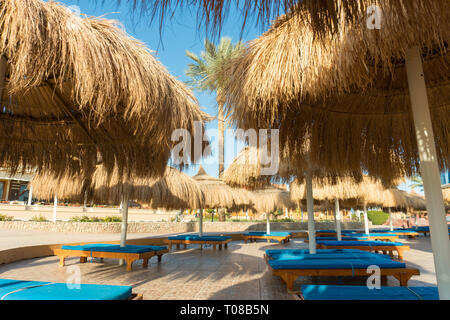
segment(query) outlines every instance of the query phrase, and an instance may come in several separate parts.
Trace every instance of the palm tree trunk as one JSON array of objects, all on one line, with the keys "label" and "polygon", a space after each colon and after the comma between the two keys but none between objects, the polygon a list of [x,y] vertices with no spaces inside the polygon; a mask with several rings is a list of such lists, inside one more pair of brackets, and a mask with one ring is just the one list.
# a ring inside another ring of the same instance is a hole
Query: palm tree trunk
[{"label": "palm tree trunk", "polygon": [[[219,134],[218,141],[218,152],[219,160],[218,158],[219,166],[219,178],[221,178],[223,174],[224,170],[224,111],[223,109],[224,105],[224,101],[223,96],[220,90],[218,88],[217,92],[218,114],[218,130]],[[219,214],[219,221],[224,221],[226,220],[224,208],[220,208],[218,212]]]},{"label": "palm tree trunk", "polygon": [[218,129],[219,135],[218,140],[219,172],[219,178],[221,178],[224,171],[224,112],[223,108],[224,106],[224,99],[219,89],[217,93],[218,113]]}]

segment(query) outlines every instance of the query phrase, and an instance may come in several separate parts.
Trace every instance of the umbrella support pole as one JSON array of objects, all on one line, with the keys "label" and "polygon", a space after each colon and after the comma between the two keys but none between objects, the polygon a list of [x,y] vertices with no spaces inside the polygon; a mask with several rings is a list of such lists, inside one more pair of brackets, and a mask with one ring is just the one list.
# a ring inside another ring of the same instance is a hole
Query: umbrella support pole
[{"label": "umbrella support pole", "polygon": [[56,194],[54,197],[53,217],[52,220],[55,224],[57,215],[57,210],[58,200]]},{"label": "umbrella support pole", "polygon": [[430,235],[435,266],[437,283],[439,294],[441,300],[450,300],[450,242],[449,238],[439,172],[435,142],[432,126],[426,89],[420,48],[416,46],[407,50],[405,59],[411,104],[417,140],[420,162],[420,171],[422,177],[428,215],[429,219]]},{"label": "umbrella support pole", "polygon": [[388,208],[389,217],[389,221],[390,231],[394,231],[393,225],[393,221],[392,216],[391,208]]},{"label": "umbrella support pole", "polygon": [[271,230],[270,225],[270,214],[268,213],[266,213],[266,233],[269,234],[270,234]]},{"label": "umbrella support pole", "polygon": [[199,235],[200,237],[203,236],[203,209],[200,209],[199,212]]},{"label": "umbrella support pole", "polygon": [[340,241],[342,240],[341,223],[341,218],[340,211],[339,200],[337,199],[335,199],[335,206],[334,215],[336,228],[337,240]]},{"label": "umbrella support pole", "polygon": [[364,222],[365,234],[369,234],[370,233],[369,228],[368,217],[367,210],[367,206],[368,205],[364,204],[364,212],[363,210]]},{"label": "umbrella support pole", "polygon": [[[125,248],[126,244],[127,233],[128,215],[128,199],[127,195],[122,197],[121,206],[122,216],[121,231],[121,235],[120,246]],[[125,261],[122,259],[120,259],[119,265],[124,265]]]},{"label": "umbrella support pole", "polygon": [[308,220],[308,232],[309,246],[309,250],[310,254],[316,254],[316,239],[315,230],[314,211],[313,194],[312,181],[312,177],[310,172],[307,172],[305,177],[306,183],[307,202]]}]

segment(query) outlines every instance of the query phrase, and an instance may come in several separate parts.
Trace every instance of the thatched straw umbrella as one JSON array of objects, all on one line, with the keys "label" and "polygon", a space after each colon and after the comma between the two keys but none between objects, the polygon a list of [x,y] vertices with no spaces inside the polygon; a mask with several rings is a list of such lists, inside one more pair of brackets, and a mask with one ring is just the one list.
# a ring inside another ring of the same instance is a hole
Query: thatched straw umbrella
[{"label": "thatched straw umbrella", "polygon": [[116,165],[125,173],[133,172],[148,176],[161,176],[170,155],[171,132],[181,127],[194,131],[194,121],[203,119],[203,114],[198,107],[192,93],[179,81],[172,77],[143,44],[132,38],[117,26],[117,22],[100,18],[79,17],[61,4],[36,0],[4,1],[0,4],[0,76],[2,112],[1,117],[0,164],[14,171],[35,167],[38,171],[62,174],[68,170],[75,173],[81,170],[90,174],[99,158],[110,173]]},{"label": "thatched straw umbrella", "polygon": [[445,202],[450,205],[450,184],[449,184],[442,186],[443,197]]},{"label": "thatched straw umbrella", "polygon": [[230,208],[250,205],[252,202],[252,197],[251,193],[244,189],[240,188],[232,188],[220,179],[208,175],[202,166],[200,166],[197,174],[192,177],[198,182],[205,196],[205,207],[200,209],[200,225],[202,225],[203,215],[203,209],[226,208]]},{"label": "thatched straw umbrella", "polygon": [[[230,77],[227,99],[238,126],[242,128],[280,127],[280,140],[285,147],[292,147],[291,158],[296,158],[294,145],[305,139],[298,133],[310,128],[311,160],[330,170],[350,169],[355,170],[361,166],[372,176],[383,179],[394,172],[404,171],[408,177],[418,173],[420,163],[430,221],[438,287],[441,299],[450,298],[450,246],[445,221],[445,214],[439,180],[439,166],[448,168],[450,160],[449,108],[450,95],[448,76],[450,61],[447,44],[450,40],[450,2],[443,0],[412,0],[399,5],[389,1],[377,1],[377,14],[382,13],[381,26],[367,24],[367,10],[372,1],[358,1],[358,8],[351,19],[345,19],[345,11],[338,11],[335,23],[337,32],[322,32],[321,37],[316,36],[320,31],[309,23],[318,17],[301,8],[278,19],[269,32],[250,44],[248,49],[227,72]],[[396,155],[399,161],[393,161],[392,155]],[[343,2],[330,1],[335,4]]]},{"label": "thatched straw umbrella", "polygon": [[278,188],[274,186],[272,186],[262,189],[255,190],[251,193],[254,195],[254,202],[253,209],[260,213],[265,213],[267,222],[266,223],[266,233],[270,235],[270,214],[279,209],[290,209],[294,207],[294,205],[290,198],[288,191]]},{"label": "thatched straw umbrella", "polygon": [[[0,135],[0,165],[14,171],[35,167],[38,173],[49,172],[61,177],[69,171],[71,175],[82,172],[84,181],[91,179],[96,164],[101,163],[109,176],[117,169],[120,182],[133,175],[157,178],[162,176],[174,145],[170,135],[176,129],[185,128],[192,134],[197,130],[196,121],[203,122],[206,116],[199,108],[192,92],[181,82],[172,77],[144,45],[126,34],[114,21],[98,18],[88,18],[78,16],[65,7],[54,2],[45,2],[38,0],[4,1],[0,4],[0,97],[2,104]],[[125,247],[126,233],[126,219],[123,220],[121,245]],[[126,213],[128,201],[124,193],[122,201]]]},{"label": "thatched straw umbrella", "polygon": [[169,209],[191,209],[202,208],[204,205],[204,195],[198,183],[189,176],[174,168],[168,166],[162,178],[158,179],[150,178],[129,177],[125,182],[120,182],[117,169],[109,179],[104,168],[98,166],[92,178],[91,182],[84,181],[80,175],[74,176],[68,173],[61,177],[56,177],[50,174],[39,174],[35,176],[29,184],[29,188],[33,188],[35,196],[42,199],[50,199],[57,195],[61,199],[80,202],[90,200],[96,203],[118,204],[121,203],[123,194],[127,194],[128,199],[147,204],[154,209],[160,208]]}]

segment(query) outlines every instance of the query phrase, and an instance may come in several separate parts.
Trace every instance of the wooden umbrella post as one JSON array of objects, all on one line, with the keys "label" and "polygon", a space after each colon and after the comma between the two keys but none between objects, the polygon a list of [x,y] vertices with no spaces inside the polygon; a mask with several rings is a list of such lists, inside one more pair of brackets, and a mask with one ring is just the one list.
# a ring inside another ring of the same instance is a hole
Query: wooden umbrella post
[{"label": "wooden umbrella post", "polygon": [[30,187],[29,190],[27,202],[27,205],[25,209],[27,210],[31,210],[32,200],[32,187]]},{"label": "wooden umbrella post", "polygon": [[450,243],[440,180],[436,149],[429,108],[420,49],[416,46],[407,50],[405,59],[411,104],[415,127],[420,161],[420,168],[426,200],[426,205],[429,219],[430,235],[433,253],[439,296],[441,300],[450,300]]},{"label": "wooden umbrella post", "polygon": [[363,210],[364,221],[365,233],[368,234],[369,234],[369,226],[368,219],[367,208],[367,204],[364,204],[364,212]]},{"label": "wooden umbrella post", "polygon": [[[126,245],[127,232],[128,216],[128,196],[123,195],[122,198],[121,205],[122,217],[121,230],[121,234],[120,247],[125,247]],[[119,263],[119,265],[124,265],[125,262],[122,258]]]},{"label": "wooden umbrella post", "polygon": [[393,222],[391,209],[389,206],[388,210],[389,216],[389,221],[390,231],[394,231],[393,224]]},{"label": "wooden umbrella post", "polygon": [[308,218],[308,230],[309,246],[309,250],[310,254],[316,254],[316,240],[315,231],[314,210],[313,195],[312,180],[311,173],[307,172],[305,177],[306,183],[307,204]]},{"label": "wooden umbrella post", "polygon": [[203,208],[199,210],[199,236],[203,236]]},{"label": "wooden umbrella post", "polygon": [[58,202],[57,195],[55,195],[54,198],[53,214],[52,222],[53,220],[54,224],[56,222],[57,212],[57,208]]},{"label": "wooden umbrella post", "polygon": [[336,228],[337,240],[340,241],[342,240],[341,225],[341,219],[340,212],[339,201],[336,197],[335,202],[335,208],[334,212],[335,224]]},{"label": "wooden umbrella post", "polygon": [[266,213],[266,233],[269,234],[270,234],[271,231],[270,226],[270,213]]}]

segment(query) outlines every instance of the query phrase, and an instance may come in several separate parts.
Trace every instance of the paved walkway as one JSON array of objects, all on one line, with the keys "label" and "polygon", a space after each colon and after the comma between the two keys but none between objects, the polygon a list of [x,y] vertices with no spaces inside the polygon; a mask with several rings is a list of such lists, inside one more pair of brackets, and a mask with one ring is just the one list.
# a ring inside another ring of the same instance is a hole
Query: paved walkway
[{"label": "paved walkway", "polygon": [[[163,256],[162,262],[158,264],[156,258],[152,258],[148,268],[143,269],[140,262],[136,262],[133,266],[133,272],[126,272],[124,266],[119,266],[117,260],[107,259],[102,263],[96,260],[83,264],[79,264],[79,258],[70,258],[66,260],[68,266],[78,266],[81,276],[81,283],[89,283],[119,285],[132,285],[134,292],[144,293],[144,299],[236,299],[240,300],[253,299],[292,299],[291,295],[287,293],[285,284],[277,277],[272,276],[268,270],[263,258],[264,251],[269,248],[308,248],[302,240],[296,240],[284,245],[262,242],[246,244],[241,241],[233,241],[229,246],[228,250],[214,251],[209,247],[199,251],[198,246],[188,246],[187,250],[174,251]],[[71,268],[58,266],[58,257],[47,257],[22,261],[0,266],[0,278],[65,282],[71,274],[67,273]],[[411,278],[409,286],[421,285],[425,286],[436,285],[430,242],[429,238],[421,237],[415,240],[401,240],[411,245],[411,250],[405,253],[405,260],[409,266],[416,267],[421,270],[421,275]],[[303,283],[328,284],[365,284],[365,279],[305,278],[297,279],[295,286],[295,290]],[[398,286],[397,280],[389,277],[388,286]]]}]

